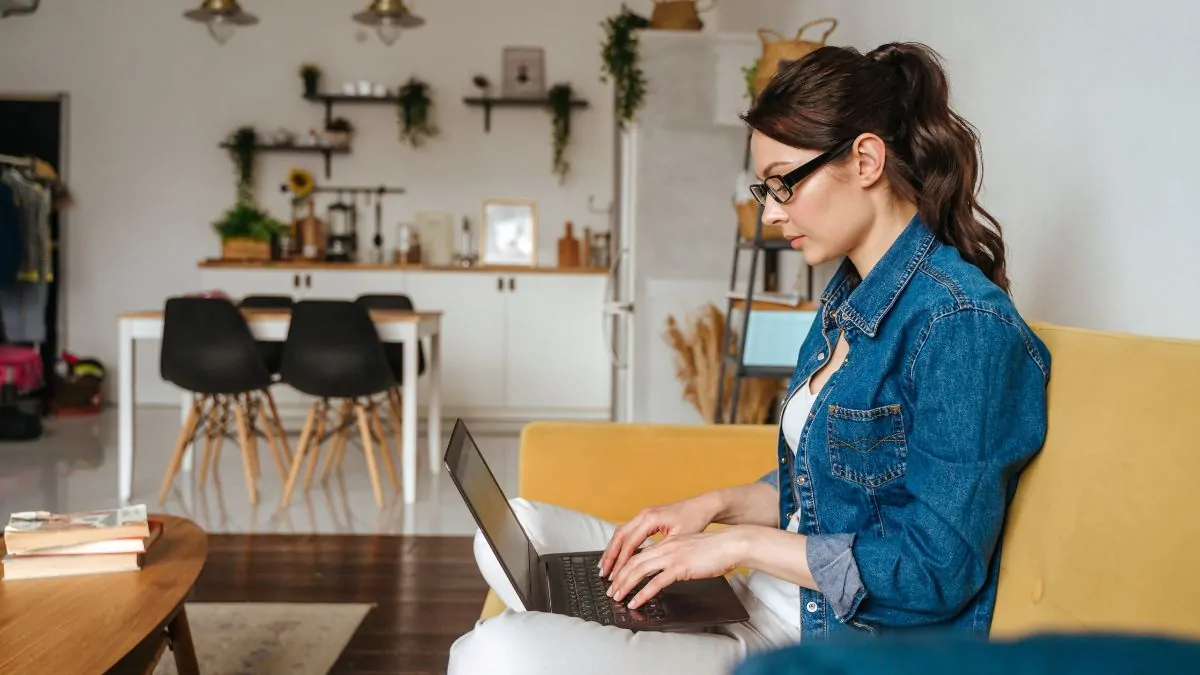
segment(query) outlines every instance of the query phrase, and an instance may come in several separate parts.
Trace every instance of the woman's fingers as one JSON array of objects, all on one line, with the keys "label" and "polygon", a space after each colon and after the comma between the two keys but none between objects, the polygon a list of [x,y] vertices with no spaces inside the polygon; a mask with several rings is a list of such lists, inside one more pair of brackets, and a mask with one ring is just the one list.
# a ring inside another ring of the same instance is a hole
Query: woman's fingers
[{"label": "woman's fingers", "polygon": [[613,571],[618,572],[623,569],[630,559],[634,556],[642,542],[654,531],[658,528],[658,525],[642,520],[637,528],[627,533],[621,544],[619,552],[615,562]]},{"label": "woman's fingers", "polygon": [[678,564],[668,564],[663,566],[662,570],[650,579],[647,583],[626,605],[631,609],[637,609],[668,586],[679,579]]},{"label": "woman's fingers", "polygon": [[614,578],[609,590],[609,596],[615,600],[620,601],[627,595],[631,588],[635,586],[645,577],[662,569],[662,561],[669,553],[670,546],[666,544],[661,544],[643,551],[632,558],[618,573]]},{"label": "woman's fingers", "polygon": [[642,519],[640,514],[633,519],[623,524],[616,529],[605,549],[600,562],[600,573],[602,577],[608,577],[615,569],[614,563],[623,548],[623,542],[628,539],[629,531],[637,527]]}]

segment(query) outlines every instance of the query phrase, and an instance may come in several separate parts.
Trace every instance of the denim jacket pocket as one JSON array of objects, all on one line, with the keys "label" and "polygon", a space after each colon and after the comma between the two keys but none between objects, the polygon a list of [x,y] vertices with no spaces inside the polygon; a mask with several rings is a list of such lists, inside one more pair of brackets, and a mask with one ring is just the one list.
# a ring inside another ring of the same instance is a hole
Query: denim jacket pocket
[{"label": "denim jacket pocket", "polygon": [[905,474],[907,449],[902,411],[899,405],[891,405],[865,410],[857,410],[834,405],[829,407],[827,423],[828,448],[832,472],[834,476],[870,489],[875,489]]}]

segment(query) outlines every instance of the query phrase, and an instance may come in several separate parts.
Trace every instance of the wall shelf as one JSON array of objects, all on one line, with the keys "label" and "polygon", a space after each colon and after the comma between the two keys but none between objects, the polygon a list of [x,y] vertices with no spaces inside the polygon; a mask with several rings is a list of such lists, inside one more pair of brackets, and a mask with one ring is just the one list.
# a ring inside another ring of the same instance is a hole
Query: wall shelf
[{"label": "wall shelf", "polygon": [[325,126],[328,127],[334,117],[332,113],[334,104],[360,104],[399,105],[399,98],[394,96],[353,95],[333,93],[328,94],[304,95],[305,100],[312,102],[325,104]]},{"label": "wall shelf", "polygon": [[[283,152],[320,154],[324,156],[325,178],[331,178],[331,159],[333,154],[348,154],[350,150],[349,146],[318,146],[270,144],[258,144],[254,147],[256,152]],[[227,149],[233,147],[228,143],[221,143],[220,147]]]},{"label": "wall shelf", "polygon": [[[551,100],[547,97],[530,98],[491,97],[465,97],[463,100],[466,105],[476,107],[482,107],[484,111],[484,132],[491,132],[491,111],[495,107],[534,108],[549,108]],[[591,105],[587,100],[579,99],[573,99],[570,107],[579,109],[587,108]]]}]

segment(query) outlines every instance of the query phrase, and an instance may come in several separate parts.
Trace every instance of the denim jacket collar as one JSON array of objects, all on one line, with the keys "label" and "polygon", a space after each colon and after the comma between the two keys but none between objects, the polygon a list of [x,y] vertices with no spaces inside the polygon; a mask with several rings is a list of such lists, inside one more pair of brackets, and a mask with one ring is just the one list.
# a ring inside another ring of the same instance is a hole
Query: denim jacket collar
[{"label": "denim jacket collar", "polygon": [[851,324],[870,337],[875,337],[881,322],[926,257],[939,245],[936,239],[917,213],[910,221],[905,229],[880,260],[857,286],[851,287],[854,271],[853,263],[846,257],[821,299],[839,325]]}]

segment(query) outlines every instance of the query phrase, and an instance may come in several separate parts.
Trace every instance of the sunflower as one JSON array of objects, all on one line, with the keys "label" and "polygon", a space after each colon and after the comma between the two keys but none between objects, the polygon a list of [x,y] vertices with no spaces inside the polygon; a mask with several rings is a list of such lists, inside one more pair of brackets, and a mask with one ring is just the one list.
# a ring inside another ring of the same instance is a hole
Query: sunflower
[{"label": "sunflower", "polygon": [[315,182],[311,173],[304,169],[296,169],[290,171],[288,175],[288,189],[292,192],[294,201],[299,201],[308,197],[313,191],[315,187]]}]

